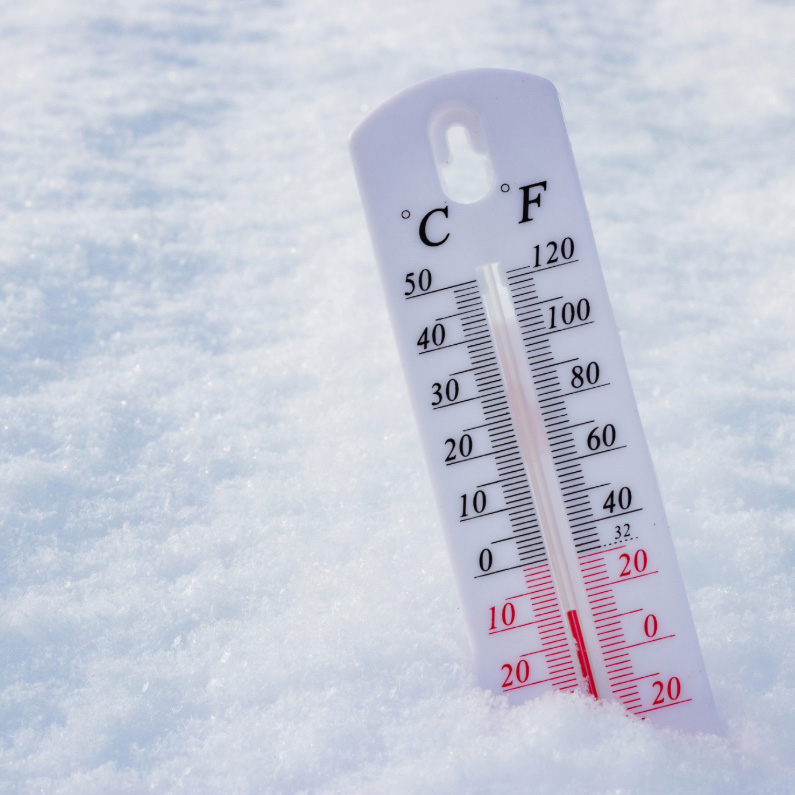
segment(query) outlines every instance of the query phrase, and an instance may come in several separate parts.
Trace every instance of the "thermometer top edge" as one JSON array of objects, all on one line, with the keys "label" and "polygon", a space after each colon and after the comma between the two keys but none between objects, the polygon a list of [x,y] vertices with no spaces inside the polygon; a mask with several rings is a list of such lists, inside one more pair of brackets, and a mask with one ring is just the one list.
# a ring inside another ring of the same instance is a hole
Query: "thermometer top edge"
[{"label": "thermometer top edge", "polygon": [[545,94],[552,97],[559,103],[559,95],[554,85],[548,79],[520,71],[496,68],[478,68],[447,73],[423,80],[394,94],[365,115],[356,125],[348,136],[349,146],[354,151],[360,144],[360,139],[369,135],[369,129],[382,123],[388,124],[399,117],[404,105],[422,100],[427,107],[429,116],[442,102],[467,101],[476,93],[480,94],[484,86],[492,85],[496,96],[502,93],[509,81],[519,84],[529,94]]}]

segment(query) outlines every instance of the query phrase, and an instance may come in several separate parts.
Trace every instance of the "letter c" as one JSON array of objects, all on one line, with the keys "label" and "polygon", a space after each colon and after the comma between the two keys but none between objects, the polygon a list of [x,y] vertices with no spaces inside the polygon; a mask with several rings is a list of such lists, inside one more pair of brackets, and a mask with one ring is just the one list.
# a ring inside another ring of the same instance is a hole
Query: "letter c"
[{"label": "letter c", "polygon": [[444,238],[439,241],[434,242],[427,237],[426,228],[428,221],[433,214],[440,212],[447,218],[448,216],[448,207],[438,208],[432,210],[425,215],[422,220],[419,227],[419,236],[423,243],[428,246],[435,247],[443,244],[449,237],[449,232]]}]

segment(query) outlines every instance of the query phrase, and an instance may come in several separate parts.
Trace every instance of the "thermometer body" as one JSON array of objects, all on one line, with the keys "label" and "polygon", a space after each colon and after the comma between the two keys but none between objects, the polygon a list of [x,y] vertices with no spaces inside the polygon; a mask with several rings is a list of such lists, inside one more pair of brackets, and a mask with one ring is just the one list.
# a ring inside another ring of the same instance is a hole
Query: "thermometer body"
[{"label": "thermometer body", "polygon": [[[371,235],[456,576],[480,683],[516,704],[550,690],[580,691],[622,703],[630,713],[666,726],[694,731],[716,731],[720,728],[598,258],[556,92],[547,80],[516,72],[477,69],[434,79],[401,93],[371,113],[351,135],[351,149]],[[445,133],[453,124],[465,127],[474,148],[488,157],[493,174],[487,195],[470,205],[453,201],[445,194],[443,169],[447,155]]]}]

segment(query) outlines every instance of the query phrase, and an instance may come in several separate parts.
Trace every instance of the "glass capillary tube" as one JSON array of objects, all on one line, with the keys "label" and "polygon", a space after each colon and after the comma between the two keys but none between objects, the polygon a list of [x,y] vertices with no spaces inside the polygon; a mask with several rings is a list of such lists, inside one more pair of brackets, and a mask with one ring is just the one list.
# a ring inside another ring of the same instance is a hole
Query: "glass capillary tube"
[{"label": "glass capillary tube", "polygon": [[527,398],[509,329],[509,316],[505,308],[509,307],[511,322],[516,323],[507,289],[499,282],[499,262],[480,267],[479,272],[485,284],[483,300],[505,386],[508,403],[520,452],[529,478],[532,494],[561,608],[567,619],[568,628],[579,662],[578,678],[581,689],[598,698],[593,674],[580,627],[573,581],[563,546],[562,535],[568,524],[563,515],[562,506],[558,507],[550,494],[556,480],[552,459],[543,429],[543,421],[536,402]]}]

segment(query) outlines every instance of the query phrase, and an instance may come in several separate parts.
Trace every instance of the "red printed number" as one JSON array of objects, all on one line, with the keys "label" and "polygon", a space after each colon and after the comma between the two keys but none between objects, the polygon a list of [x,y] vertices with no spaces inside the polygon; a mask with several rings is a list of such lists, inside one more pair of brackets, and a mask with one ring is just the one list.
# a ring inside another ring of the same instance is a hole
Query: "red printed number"
[{"label": "red printed number", "polygon": [[680,680],[676,677],[671,677],[667,683],[667,687],[660,681],[655,681],[652,686],[657,689],[653,705],[663,704],[665,701],[665,693],[670,701],[676,701],[681,693],[681,685]]},{"label": "red printed number", "polygon": [[519,684],[523,684],[528,681],[530,673],[530,668],[528,662],[523,659],[516,664],[515,671],[512,665],[508,664],[502,665],[501,669],[507,672],[502,687],[506,688],[514,685],[514,673]]},{"label": "red printed number", "polygon": [[[501,614],[502,624],[504,627],[508,627],[512,625],[515,619],[515,609],[512,603],[506,602],[502,609]],[[491,623],[490,630],[494,630],[497,629],[496,622],[496,607],[490,607]]]},{"label": "red printed number", "polygon": [[658,627],[658,623],[655,614],[648,614],[645,619],[644,624],[644,630],[645,634],[648,638],[652,638],[656,635]]},{"label": "red printed number", "polygon": [[624,563],[620,576],[622,577],[629,576],[634,572],[641,573],[647,568],[647,553],[642,549],[638,549],[635,553],[633,559],[626,553],[621,554],[620,558]]}]

